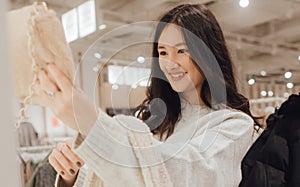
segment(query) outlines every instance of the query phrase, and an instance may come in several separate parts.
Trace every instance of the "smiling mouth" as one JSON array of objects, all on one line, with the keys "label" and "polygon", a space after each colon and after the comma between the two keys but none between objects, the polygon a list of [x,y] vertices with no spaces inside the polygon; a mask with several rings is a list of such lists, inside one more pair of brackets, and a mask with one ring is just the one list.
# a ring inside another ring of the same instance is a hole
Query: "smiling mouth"
[{"label": "smiling mouth", "polygon": [[169,74],[173,81],[174,80],[175,81],[180,80],[184,77],[187,72],[181,72],[179,73],[169,73]]}]

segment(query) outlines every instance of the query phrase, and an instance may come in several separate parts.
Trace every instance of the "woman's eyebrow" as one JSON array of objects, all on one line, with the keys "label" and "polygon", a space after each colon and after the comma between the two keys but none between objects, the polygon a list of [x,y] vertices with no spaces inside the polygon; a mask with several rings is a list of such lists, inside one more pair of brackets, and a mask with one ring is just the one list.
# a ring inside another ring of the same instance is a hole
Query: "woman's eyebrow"
[{"label": "woman's eyebrow", "polygon": [[181,42],[174,45],[176,47],[182,46],[185,46],[185,43],[183,42]]},{"label": "woman's eyebrow", "polygon": [[[186,46],[184,42],[182,42],[175,44],[174,47],[185,46]],[[164,49],[165,47],[163,45],[159,45],[158,48],[159,49]]]},{"label": "woman's eyebrow", "polygon": [[158,49],[165,49],[165,47],[163,46],[158,46]]}]

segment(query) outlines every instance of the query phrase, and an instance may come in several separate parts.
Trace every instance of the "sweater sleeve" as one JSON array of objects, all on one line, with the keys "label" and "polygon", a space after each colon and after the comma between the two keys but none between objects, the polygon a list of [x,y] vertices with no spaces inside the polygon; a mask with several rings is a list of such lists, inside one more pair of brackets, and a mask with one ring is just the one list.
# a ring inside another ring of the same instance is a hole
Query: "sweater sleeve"
[{"label": "sweater sleeve", "polygon": [[85,162],[91,170],[105,182],[108,186],[199,186],[237,186],[240,179],[240,163],[249,146],[251,141],[252,127],[253,122],[251,118],[243,113],[225,110],[218,112],[213,112],[200,120],[197,124],[171,136],[167,141],[161,142],[155,139],[146,124],[136,118],[122,115],[112,118],[100,111],[99,118],[89,133],[82,142],[77,142],[74,147],[76,152]]},{"label": "sweater sleeve", "polygon": [[134,153],[130,145],[127,134],[127,129],[119,123],[119,122],[116,118],[112,118],[106,114],[101,110],[99,110],[99,116],[97,121],[91,130],[89,134],[85,137],[83,142],[83,137],[77,138],[74,145],[75,151],[78,156],[85,161],[86,165],[98,176],[106,183],[110,186],[145,186],[142,175],[140,171],[140,168],[136,167],[138,164]]}]

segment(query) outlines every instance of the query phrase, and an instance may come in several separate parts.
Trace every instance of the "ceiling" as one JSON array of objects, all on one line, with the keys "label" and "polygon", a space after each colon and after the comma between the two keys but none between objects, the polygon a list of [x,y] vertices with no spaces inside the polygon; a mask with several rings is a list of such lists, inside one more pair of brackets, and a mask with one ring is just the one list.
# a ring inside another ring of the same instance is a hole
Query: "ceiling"
[{"label": "ceiling", "polygon": [[[151,37],[153,33],[153,23],[144,21],[155,21],[165,12],[171,8],[184,2],[191,3],[204,3],[210,8],[217,18],[223,30],[238,72],[240,76],[248,74],[259,74],[263,70],[269,74],[278,72],[281,73],[288,70],[293,71],[292,81],[300,83],[300,61],[297,59],[300,54],[300,0],[250,0],[249,6],[245,8],[240,8],[238,0],[128,0],[95,0],[97,13],[97,25],[106,24],[106,29],[98,30],[89,36],[82,38],[70,43],[75,56],[80,52],[84,53],[89,49],[83,59],[96,62],[100,60],[93,57],[93,52],[99,52],[102,56],[102,61],[110,60],[114,63],[119,64],[125,64],[132,63],[138,56],[142,55],[148,57],[151,53],[150,44],[144,41],[151,41]],[[45,0],[50,8],[54,9],[59,16],[63,13],[85,2],[85,0]],[[30,4],[34,0],[10,0],[11,4],[10,9],[15,9]],[[135,24],[128,26],[123,26],[126,24]],[[91,45],[97,40],[96,45]]]}]

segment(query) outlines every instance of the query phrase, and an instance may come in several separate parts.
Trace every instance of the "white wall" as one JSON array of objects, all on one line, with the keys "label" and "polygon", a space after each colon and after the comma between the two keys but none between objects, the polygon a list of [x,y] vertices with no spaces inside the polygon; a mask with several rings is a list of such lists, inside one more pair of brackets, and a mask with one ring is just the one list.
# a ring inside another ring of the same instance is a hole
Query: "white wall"
[{"label": "white wall", "polygon": [[0,89],[1,87],[0,96],[0,104],[1,102],[0,115],[1,122],[0,129],[0,148],[1,152],[0,167],[0,186],[11,187],[16,187],[21,186],[19,174],[19,166],[17,162],[16,150],[15,141],[15,130],[14,125],[12,96],[10,71],[10,67],[8,58],[7,53],[7,48],[8,44],[6,40],[5,19],[4,15],[6,11],[6,1],[0,1],[0,23],[1,27],[0,32],[0,55],[1,59],[0,64]]}]

